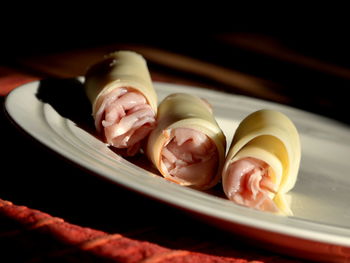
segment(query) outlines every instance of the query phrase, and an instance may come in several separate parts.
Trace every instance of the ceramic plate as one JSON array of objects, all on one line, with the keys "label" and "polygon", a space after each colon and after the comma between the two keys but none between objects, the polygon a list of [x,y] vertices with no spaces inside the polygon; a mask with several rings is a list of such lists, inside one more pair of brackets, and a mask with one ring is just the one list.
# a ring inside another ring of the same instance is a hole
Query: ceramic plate
[{"label": "ceramic plate", "polygon": [[202,88],[156,82],[154,84],[160,100],[170,93],[185,92],[199,95],[211,102],[218,122],[228,139],[228,145],[240,120],[253,111],[264,108],[279,110],[291,118],[300,132],[302,148],[302,160],[297,184],[291,192],[293,216],[284,217],[239,206],[219,196],[180,186],[170,182],[142,167],[121,157],[110,149],[94,135],[90,111],[90,106],[85,97],[79,80],[50,80],[29,83],[12,91],[6,99],[5,107],[10,117],[24,130],[43,144],[70,160],[91,171],[120,185],[188,211],[211,223],[258,241],[283,253],[297,253],[301,256],[319,260],[344,262],[350,255],[350,128],[332,120],[296,109],[260,100],[208,90]]}]

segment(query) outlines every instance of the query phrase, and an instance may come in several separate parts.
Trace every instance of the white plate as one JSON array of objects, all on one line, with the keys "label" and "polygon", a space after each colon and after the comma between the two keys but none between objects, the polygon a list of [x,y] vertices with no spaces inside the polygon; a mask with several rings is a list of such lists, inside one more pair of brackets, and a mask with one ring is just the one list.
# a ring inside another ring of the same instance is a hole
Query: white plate
[{"label": "white plate", "polygon": [[[212,104],[218,121],[228,139],[228,145],[238,124],[247,114],[262,108],[276,109],[288,115],[295,123],[301,135],[302,151],[302,161],[297,184],[291,193],[293,216],[284,217],[239,206],[218,196],[176,185],[126,160],[115,153],[80,124],[73,120],[77,119],[72,111],[72,119],[69,114],[69,98],[73,96],[84,101],[83,93],[75,92],[71,89],[69,94],[61,84],[57,85],[52,81],[47,83],[33,82],[22,86],[12,91],[8,96],[5,103],[6,110],[12,119],[27,132],[48,147],[80,165],[116,183],[183,209],[195,214],[206,220],[230,231],[244,235],[280,252],[292,254],[297,252],[299,256],[328,261],[343,262],[350,257],[350,132],[349,128],[334,121],[306,112],[281,105],[241,96],[237,96],[193,87],[155,82],[155,86],[160,100],[170,93],[179,92],[193,93],[205,98]],[[89,115],[85,121],[89,122]]]}]

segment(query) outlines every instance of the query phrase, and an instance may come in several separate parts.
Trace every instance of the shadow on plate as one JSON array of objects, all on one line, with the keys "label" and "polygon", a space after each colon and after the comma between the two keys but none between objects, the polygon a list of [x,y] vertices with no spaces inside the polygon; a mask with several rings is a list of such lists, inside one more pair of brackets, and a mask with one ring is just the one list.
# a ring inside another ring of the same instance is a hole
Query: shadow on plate
[{"label": "shadow on plate", "polygon": [[84,90],[83,83],[76,78],[66,79],[51,78],[47,78],[40,81],[39,87],[36,95],[39,100],[52,106],[58,114],[65,118],[69,119],[85,130],[95,135],[94,127],[94,123],[92,115],[91,104],[86,95]]}]

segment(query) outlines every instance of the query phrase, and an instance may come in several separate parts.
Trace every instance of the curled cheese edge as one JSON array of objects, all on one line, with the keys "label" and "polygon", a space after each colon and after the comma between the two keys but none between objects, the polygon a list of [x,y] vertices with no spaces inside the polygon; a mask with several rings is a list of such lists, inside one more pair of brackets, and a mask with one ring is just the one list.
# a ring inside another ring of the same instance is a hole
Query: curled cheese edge
[{"label": "curled cheese edge", "polygon": [[85,78],[84,85],[86,93],[92,105],[92,114],[94,118],[102,102],[103,96],[118,88],[126,88],[138,91],[140,93],[144,96],[149,104],[152,108],[155,114],[157,113],[157,95],[153,87],[153,85],[146,61],[143,56],[135,52],[120,50],[106,55],[103,60],[91,66],[87,71]]},{"label": "curled cheese edge", "polygon": [[[218,152],[219,162],[217,172],[215,176],[210,183],[204,186],[194,187],[204,190],[212,187],[217,184],[221,177],[221,169],[225,161],[226,141],[226,137],[218,125],[214,117],[212,110],[207,102],[196,96],[183,93],[176,93],[168,96],[161,102],[158,108],[157,122],[157,126],[151,133],[148,140],[146,151],[147,156],[165,178],[171,181],[175,181],[173,179],[162,166],[162,150],[167,141],[168,143],[170,131],[177,128],[190,128],[201,132],[209,137],[214,143]],[[189,183],[177,178],[176,183],[185,186],[193,186]]]},{"label": "curled cheese edge", "polygon": [[236,131],[226,158],[222,173],[223,183],[225,182],[226,172],[230,164],[240,159],[247,157],[251,157],[262,160],[268,164],[273,171],[271,175],[273,181],[278,187],[276,194],[270,194],[270,197],[280,210],[280,214],[288,215],[292,214],[287,194],[293,188],[296,182],[301,158],[301,149],[298,131],[292,121],[285,115],[277,111],[264,109],[254,112],[249,115],[241,122]]}]

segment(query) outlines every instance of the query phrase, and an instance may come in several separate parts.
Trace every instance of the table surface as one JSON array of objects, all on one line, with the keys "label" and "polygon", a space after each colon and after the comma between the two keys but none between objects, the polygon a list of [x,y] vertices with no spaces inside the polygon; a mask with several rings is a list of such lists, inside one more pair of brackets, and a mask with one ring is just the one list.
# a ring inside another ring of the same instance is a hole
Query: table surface
[{"label": "table surface", "polygon": [[[236,262],[307,262],[296,258],[261,249],[258,245],[197,220],[185,212],[110,183],[90,174],[47,149],[25,134],[9,121],[4,110],[0,115],[1,134],[4,139],[2,145],[2,167],[0,189],[0,243],[5,249],[1,251],[4,256],[10,256],[20,262],[44,262],[49,254],[52,261],[58,254],[59,262],[113,262],[113,258],[105,257],[101,254],[91,253],[81,248],[78,253],[63,253],[68,249],[55,239],[55,234],[45,232],[34,235],[18,211],[28,211],[28,217],[42,213],[47,217],[64,220],[68,225],[108,233],[114,238],[118,234],[142,244],[147,240],[146,248],[149,244],[167,248],[172,252],[181,251],[199,252],[201,256],[211,255],[210,262],[217,262],[223,256],[225,260],[242,259]],[[134,50],[144,55],[147,60],[153,80],[193,85],[245,95],[286,104],[331,117],[348,124],[350,120],[344,112],[347,105],[345,96],[339,96],[350,82],[350,67],[342,63],[304,53],[297,49],[293,49],[278,39],[249,34],[223,34],[207,40],[216,46],[217,52],[209,53],[202,50],[191,49],[191,45],[184,49],[136,43],[115,43],[93,47],[15,57],[0,66],[0,92],[2,105],[9,91],[26,82],[47,78],[68,78],[83,75],[87,67],[111,51],[122,49]],[[53,171],[49,171],[46,167],[54,167]],[[10,214],[11,208],[18,212]],[[335,92],[329,93],[330,86]]]}]

